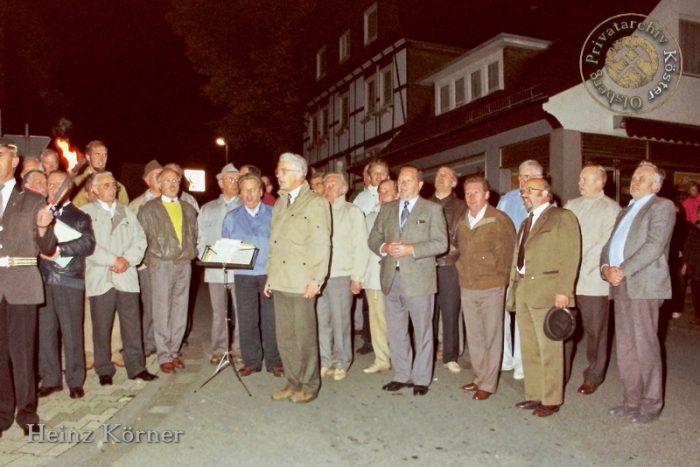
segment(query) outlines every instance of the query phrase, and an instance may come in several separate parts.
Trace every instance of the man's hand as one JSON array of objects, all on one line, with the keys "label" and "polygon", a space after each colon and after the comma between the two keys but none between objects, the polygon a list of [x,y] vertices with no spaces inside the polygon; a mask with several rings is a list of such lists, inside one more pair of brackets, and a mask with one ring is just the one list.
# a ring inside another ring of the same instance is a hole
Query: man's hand
[{"label": "man's hand", "polygon": [[618,267],[605,266],[602,271],[605,278],[611,285],[616,287],[619,286],[625,277],[623,270]]},{"label": "man's hand", "polygon": [[111,271],[120,274],[126,271],[127,271],[130,266],[130,265],[129,261],[122,257],[117,257],[116,261],[115,262],[110,268]]},{"label": "man's hand", "polygon": [[351,292],[353,295],[357,295],[361,292],[362,288],[362,283],[358,281],[353,281],[351,280],[350,284],[350,288]]},{"label": "man's hand", "polygon": [[413,256],[413,246],[414,245],[400,242],[392,242],[384,245],[383,251],[392,257],[396,257]]},{"label": "man's hand", "polygon": [[305,298],[310,299],[314,298],[319,294],[320,290],[316,287],[312,285],[306,285],[306,290],[303,296]]},{"label": "man's hand", "polygon": [[52,211],[46,206],[37,212],[36,223],[39,235],[43,237],[47,229],[51,224],[54,220],[54,215]]},{"label": "man's hand", "polygon": [[569,302],[569,298],[567,295],[559,294],[555,294],[554,299],[554,306],[558,308],[564,308],[568,306]]},{"label": "man's hand", "polygon": [[267,282],[264,287],[264,291],[263,292],[266,297],[271,298],[272,294],[272,289],[271,289],[269,284]]}]

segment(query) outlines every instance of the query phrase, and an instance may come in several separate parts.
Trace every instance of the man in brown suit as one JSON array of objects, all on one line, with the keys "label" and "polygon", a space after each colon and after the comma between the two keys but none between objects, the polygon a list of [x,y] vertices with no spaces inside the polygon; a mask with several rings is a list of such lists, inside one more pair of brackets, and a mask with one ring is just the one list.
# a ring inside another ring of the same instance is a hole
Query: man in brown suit
[{"label": "man in brown suit", "polygon": [[16,146],[10,141],[3,138],[0,142],[0,435],[11,426],[14,419],[27,435],[32,425],[38,424],[35,372],[35,339],[37,323],[36,305],[44,301],[42,281],[37,264],[38,253],[53,254],[57,241],[50,226],[53,221],[53,214],[47,209],[45,199],[33,192],[19,190],[14,179],[14,172],[19,162]]},{"label": "man in brown suit", "polygon": [[329,272],[331,228],[331,214],[329,202],[311,190],[305,179],[308,170],[306,160],[297,154],[285,153],[280,156],[276,172],[280,188],[280,196],[273,209],[269,257],[267,267],[268,280],[265,286],[265,295],[273,297],[275,309],[275,322],[278,347],[287,380],[286,387],[272,394],[272,400],[290,400],[296,403],[307,403],[316,398],[320,385],[319,354],[315,302]]},{"label": "man in brown suit", "polygon": [[574,287],[580,261],[581,240],[578,222],[574,214],[569,211],[554,206],[549,202],[551,194],[549,184],[544,178],[532,178],[527,181],[521,191],[529,215],[519,231],[519,244],[514,254],[511,272],[507,308],[516,310],[518,316],[517,323],[520,331],[525,379],[525,400],[516,404],[518,408],[533,410],[533,414],[540,417],[546,417],[556,413],[563,402],[564,372],[563,342],[550,340],[543,332],[544,319],[549,309],[554,306],[560,308],[574,305]]}]

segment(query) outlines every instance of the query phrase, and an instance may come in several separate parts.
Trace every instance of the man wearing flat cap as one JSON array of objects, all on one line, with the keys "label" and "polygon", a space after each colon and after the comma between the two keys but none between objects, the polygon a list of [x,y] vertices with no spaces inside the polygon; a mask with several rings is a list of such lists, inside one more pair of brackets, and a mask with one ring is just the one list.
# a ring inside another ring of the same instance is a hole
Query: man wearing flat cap
[{"label": "man wearing flat cap", "polygon": [[42,282],[37,263],[38,253],[53,254],[57,241],[52,229],[53,215],[46,207],[45,198],[26,190],[20,191],[14,178],[14,172],[19,162],[16,145],[8,139],[0,138],[0,266],[0,322],[4,324],[0,328],[0,434],[11,427],[14,419],[27,435],[31,424],[38,424],[35,372],[35,342],[37,322],[36,305],[44,301]]},{"label": "man wearing flat cap", "polygon": [[[199,233],[197,241],[197,247],[199,258],[203,255],[207,246],[214,245],[222,236],[223,223],[227,213],[240,205],[238,181],[241,172],[230,162],[216,175],[221,194],[218,198],[207,203],[201,208],[198,219]],[[211,363],[217,363],[228,349],[228,335],[226,321],[229,295],[232,304],[235,309],[235,295],[233,271],[229,270],[225,272],[220,268],[209,267],[205,269],[204,281],[208,284],[209,293],[212,307],[211,342],[210,340]],[[228,275],[225,279],[224,274]]]},{"label": "man wearing flat cap", "polygon": [[[150,282],[150,278],[145,264],[141,264],[138,268],[138,275],[141,293],[142,315],[142,324],[144,353],[147,357],[156,351],[153,327],[153,316],[151,303],[152,289]],[[140,209],[144,204],[152,199],[159,197],[161,194],[157,178],[163,168],[157,160],[153,159],[146,164],[143,175],[143,179],[148,189],[129,204],[129,207],[137,216]]]}]

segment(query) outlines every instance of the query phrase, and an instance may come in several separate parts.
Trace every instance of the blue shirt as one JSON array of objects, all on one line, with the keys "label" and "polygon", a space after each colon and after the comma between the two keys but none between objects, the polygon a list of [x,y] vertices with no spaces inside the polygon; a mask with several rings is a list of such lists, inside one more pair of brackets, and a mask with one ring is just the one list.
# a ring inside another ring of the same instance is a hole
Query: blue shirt
[{"label": "blue shirt", "polygon": [[528,213],[526,209],[519,189],[515,189],[508,192],[502,196],[496,208],[507,214],[514,224],[516,232],[519,231],[522,222],[528,217]]},{"label": "blue shirt", "polygon": [[234,270],[234,275],[265,275],[267,262],[269,257],[269,241],[271,232],[272,216],[272,207],[261,202],[257,212],[253,217],[246,209],[244,204],[227,213],[223,223],[222,233],[222,237],[234,239],[249,243],[254,244],[259,250],[253,270],[241,269]]},{"label": "blue shirt", "polygon": [[620,267],[624,260],[624,249],[627,237],[629,233],[632,224],[636,216],[642,208],[651,198],[654,194],[652,193],[637,200],[631,199],[628,210],[618,225],[612,237],[609,250],[609,256],[610,266]]}]

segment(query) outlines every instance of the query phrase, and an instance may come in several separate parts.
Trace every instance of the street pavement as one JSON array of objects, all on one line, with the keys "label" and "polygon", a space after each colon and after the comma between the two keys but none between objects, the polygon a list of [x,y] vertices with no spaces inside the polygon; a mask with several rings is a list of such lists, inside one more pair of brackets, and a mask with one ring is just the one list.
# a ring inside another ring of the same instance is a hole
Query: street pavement
[{"label": "street pavement", "polygon": [[[544,420],[513,406],[523,398],[523,382],[514,380],[510,371],[502,373],[498,392],[487,401],[474,401],[459,388],[472,380],[469,368],[456,375],[437,365],[429,394],[423,397],[413,396],[410,389],[388,394],[380,387],[391,379],[391,373],[370,376],[361,371],[372,362],[372,355],[356,357],[345,381],[324,380],[318,399],[306,405],[271,401],[270,394],[284,385],[284,381],[263,371],[243,379],[253,396],[249,396],[229,367],[202,388],[198,388],[214,372],[207,350],[210,318],[208,294],[202,286],[197,301],[194,329],[184,355],[187,368],[150,383],[128,380],[123,369],[118,370],[114,387],[100,387],[93,372],[89,373],[84,400],[70,400],[66,391],[41,400],[39,413],[47,428],[43,439],[28,442],[17,428],[4,433],[0,443],[0,465],[121,466],[234,465],[238,466],[405,465],[455,466],[668,465],[697,465],[700,454],[700,400],[700,331],[689,328],[690,306],[681,318],[670,322],[665,345],[667,365],[666,405],[658,421],[636,427],[629,419],[607,416],[607,410],[621,402],[622,391],[613,354],[605,383],[591,396],[576,394],[584,364],[584,352],[579,350],[561,412]],[[62,433],[92,433],[92,440],[77,443],[55,440]],[[157,366],[151,359],[149,369],[156,372]],[[468,368],[466,354],[460,362]]]}]

